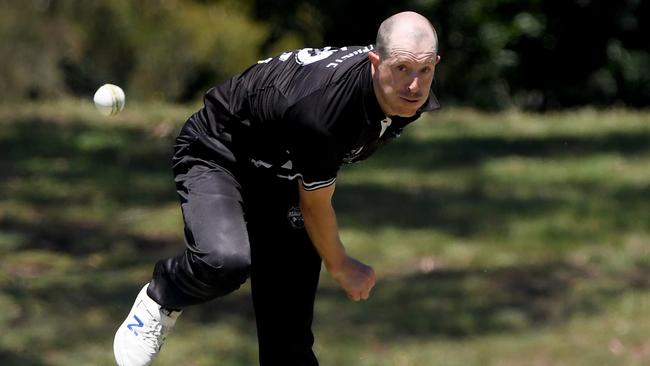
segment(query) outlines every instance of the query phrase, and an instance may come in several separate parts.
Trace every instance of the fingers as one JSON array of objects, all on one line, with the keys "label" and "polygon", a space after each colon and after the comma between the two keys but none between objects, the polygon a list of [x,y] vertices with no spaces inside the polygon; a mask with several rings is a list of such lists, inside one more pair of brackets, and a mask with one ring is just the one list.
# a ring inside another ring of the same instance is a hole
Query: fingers
[{"label": "fingers", "polygon": [[366,300],[369,298],[370,294],[371,291],[374,286],[375,282],[374,280],[374,276],[368,280],[370,281],[368,282],[366,287],[360,293],[359,298],[362,300]]},{"label": "fingers", "polygon": [[356,291],[352,291],[351,293],[347,293],[349,299],[356,302],[362,300],[366,300],[368,299],[373,288],[375,284],[374,272],[370,278],[369,278],[364,287]]},{"label": "fingers", "polygon": [[364,299],[363,295],[360,293],[358,293],[353,295],[351,294],[347,294],[348,297],[351,301],[358,302],[362,300],[367,300],[368,296],[367,294]]},{"label": "fingers", "polygon": [[360,301],[360,297],[359,295],[355,295],[348,293],[347,295],[348,299],[352,300],[350,301],[356,301],[354,302]]},{"label": "fingers", "polygon": [[366,291],[361,294],[361,300],[367,300],[369,298],[370,290]]},{"label": "fingers", "polygon": [[369,298],[370,292],[371,289],[366,289],[368,290],[359,291],[353,294],[348,293],[347,295],[350,300],[357,302],[362,300],[366,300]]}]

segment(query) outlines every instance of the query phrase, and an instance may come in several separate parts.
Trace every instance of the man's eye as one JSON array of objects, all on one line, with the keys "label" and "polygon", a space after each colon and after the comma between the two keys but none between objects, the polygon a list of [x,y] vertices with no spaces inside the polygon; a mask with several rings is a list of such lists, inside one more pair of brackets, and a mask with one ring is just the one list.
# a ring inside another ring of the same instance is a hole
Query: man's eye
[{"label": "man's eye", "polygon": [[421,72],[422,74],[426,74],[430,72],[431,72],[432,67],[431,69],[431,67],[426,67],[422,69],[421,68]]},{"label": "man's eye", "polygon": [[402,72],[407,70],[406,66],[404,65],[398,65],[397,68],[398,71]]}]

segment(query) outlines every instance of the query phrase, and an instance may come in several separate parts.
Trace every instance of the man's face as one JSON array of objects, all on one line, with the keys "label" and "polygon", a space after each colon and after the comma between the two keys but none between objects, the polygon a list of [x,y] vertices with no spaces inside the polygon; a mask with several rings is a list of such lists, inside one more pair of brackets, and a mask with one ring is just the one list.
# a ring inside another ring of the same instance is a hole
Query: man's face
[{"label": "man's face", "polygon": [[415,115],[418,109],[426,102],[434,75],[435,67],[441,58],[427,47],[416,47],[391,48],[387,58],[381,58],[379,54],[373,53],[369,56],[373,65],[373,81],[376,96],[383,111],[388,115],[407,117]]}]

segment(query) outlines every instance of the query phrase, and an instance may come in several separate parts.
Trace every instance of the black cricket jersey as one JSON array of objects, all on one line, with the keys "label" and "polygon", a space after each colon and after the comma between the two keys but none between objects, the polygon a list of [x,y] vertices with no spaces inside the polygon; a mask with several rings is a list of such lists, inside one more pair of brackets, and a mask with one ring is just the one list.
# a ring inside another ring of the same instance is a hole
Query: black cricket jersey
[{"label": "black cricket jersey", "polygon": [[341,165],[365,159],[381,146],[399,136],[405,126],[419,117],[421,113],[439,108],[439,103],[431,90],[428,100],[412,118],[388,117],[382,112],[375,96],[372,83],[370,64],[367,53],[375,48],[370,45],[335,48],[327,47],[320,49],[307,48],[283,53],[278,56],[260,61],[240,74],[209,90],[204,97],[204,106],[188,120],[179,137],[183,142],[199,142],[224,168],[235,167],[241,164],[250,164],[285,179],[301,179],[305,189],[313,190],[333,184]]}]

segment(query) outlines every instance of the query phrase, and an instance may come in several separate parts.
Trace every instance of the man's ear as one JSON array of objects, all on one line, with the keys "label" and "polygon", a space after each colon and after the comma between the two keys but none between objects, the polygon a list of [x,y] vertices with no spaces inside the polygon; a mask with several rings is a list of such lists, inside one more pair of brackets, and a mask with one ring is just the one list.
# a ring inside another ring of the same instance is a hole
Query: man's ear
[{"label": "man's ear", "polygon": [[380,58],[379,54],[371,51],[369,52],[368,53],[368,58],[369,58],[372,65],[376,68],[378,67],[380,62]]},{"label": "man's ear", "polygon": [[438,54],[436,57],[435,65],[436,65],[440,62],[441,58]]}]

